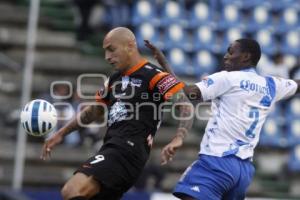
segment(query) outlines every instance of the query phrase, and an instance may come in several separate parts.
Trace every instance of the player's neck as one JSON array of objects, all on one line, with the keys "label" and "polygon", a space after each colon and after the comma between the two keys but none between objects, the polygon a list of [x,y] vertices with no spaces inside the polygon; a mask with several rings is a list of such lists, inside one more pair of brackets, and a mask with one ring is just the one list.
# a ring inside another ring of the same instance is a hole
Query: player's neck
[{"label": "player's neck", "polygon": [[134,57],[133,55],[129,63],[129,65],[127,70],[128,70],[133,67],[137,65],[146,59],[144,58],[140,55],[135,55]]},{"label": "player's neck", "polygon": [[124,75],[129,75],[133,73],[133,72],[137,70],[144,65],[147,61],[146,59],[139,55],[140,56],[135,57],[131,57],[131,58],[128,64],[128,67],[122,71],[120,72]]}]

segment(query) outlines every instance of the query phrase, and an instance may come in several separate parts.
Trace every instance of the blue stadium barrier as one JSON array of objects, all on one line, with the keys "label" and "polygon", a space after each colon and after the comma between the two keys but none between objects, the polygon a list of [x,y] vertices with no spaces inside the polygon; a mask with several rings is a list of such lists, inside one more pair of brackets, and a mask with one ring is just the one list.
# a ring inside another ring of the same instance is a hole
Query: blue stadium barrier
[{"label": "blue stadium barrier", "polygon": [[40,190],[34,189],[26,189],[22,192],[31,199],[34,200],[63,200],[60,193],[60,188],[53,189],[53,188],[51,189],[38,189]]}]

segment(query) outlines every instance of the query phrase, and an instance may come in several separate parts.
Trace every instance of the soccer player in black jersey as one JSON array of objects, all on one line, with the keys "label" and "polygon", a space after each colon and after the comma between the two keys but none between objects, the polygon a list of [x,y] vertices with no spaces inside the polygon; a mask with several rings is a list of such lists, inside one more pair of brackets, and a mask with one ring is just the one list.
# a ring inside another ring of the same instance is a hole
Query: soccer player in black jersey
[{"label": "soccer player in black jersey", "polygon": [[[105,59],[117,70],[110,77],[104,91],[98,91],[96,95],[96,100],[100,105],[89,106],[79,113],[76,118],[72,120],[44,143],[42,158],[45,159],[49,156],[52,149],[62,141],[64,136],[81,127],[79,123],[88,124],[105,115],[109,116],[107,124],[108,128],[104,139],[104,143],[96,155],[87,160],[74,174],[67,182],[62,189],[62,195],[65,200],[85,200],[89,199],[110,200],[116,200],[121,198],[123,194],[133,185],[141,173],[145,164],[148,159],[154,136],[160,124],[161,105],[166,101],[180,92],[184,85],[180,82],[172,75],[162,71],[157,67],[149,62],[141,56],[138,50],[134,34],[128,29],[121,26],[110,31],[103,40],[103,47],[105,51]],[[191,127],[192,119],[185,116],[189,116],[189,106],[180,106],[180,115],[186,119],[180,121],[177,131],[177,137],[182,138],[186,135],[189,128]],[[104,112],[104,105],[107,106],[108,113]]]}]

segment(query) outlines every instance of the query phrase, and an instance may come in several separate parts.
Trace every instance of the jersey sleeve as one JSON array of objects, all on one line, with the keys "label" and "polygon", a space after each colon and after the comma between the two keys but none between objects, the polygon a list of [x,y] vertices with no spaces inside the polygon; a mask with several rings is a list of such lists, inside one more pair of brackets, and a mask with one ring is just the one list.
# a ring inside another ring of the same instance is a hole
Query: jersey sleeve
[{"label": "jersey sleeve", "polygon": [[149,90],[155,92],[159,93],[163,98],[164,102],[165,101],[169,99],[180,90],[184,87],[184,83],[178,80],[172,75],[168,73],[164,72],[159,72],[153,76],[150,81],[149,86]]},{"label": "jersey sleeve", "polygon": [[224,71],[216,73],[215,73],[209,76],[203,78],[200,82],[196,83],[196,86],[200,89],[202,96],[203,100],[206,101],[214,99],[222,95],[229,90],[232,86],[231,81],[230,81],[228,72]]},{"label": "jersey sleeve", "polygon": [[275,97],[276,101],[287,98],[295,94],[298,87],[297,83],[294,81],[290,79],[286,79],[277,77],[275,77],[273,78],[275,83],[276,89],[276,93]]}]

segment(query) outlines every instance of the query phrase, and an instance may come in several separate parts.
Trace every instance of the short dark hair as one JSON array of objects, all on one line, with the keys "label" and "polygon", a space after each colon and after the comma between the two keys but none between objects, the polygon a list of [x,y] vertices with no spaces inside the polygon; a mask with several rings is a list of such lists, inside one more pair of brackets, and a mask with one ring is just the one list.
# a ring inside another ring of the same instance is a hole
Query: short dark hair
[{"label": "short dark hair", "polygon": [[255,40],[246,38],[242,38],[242,39],[235,40],[240,44],[241,50],[242,52],[246,52],[251,54],[251,60],[252,64],[256,66],[260,59],[261,55],[261,49],[259,43]]}]

